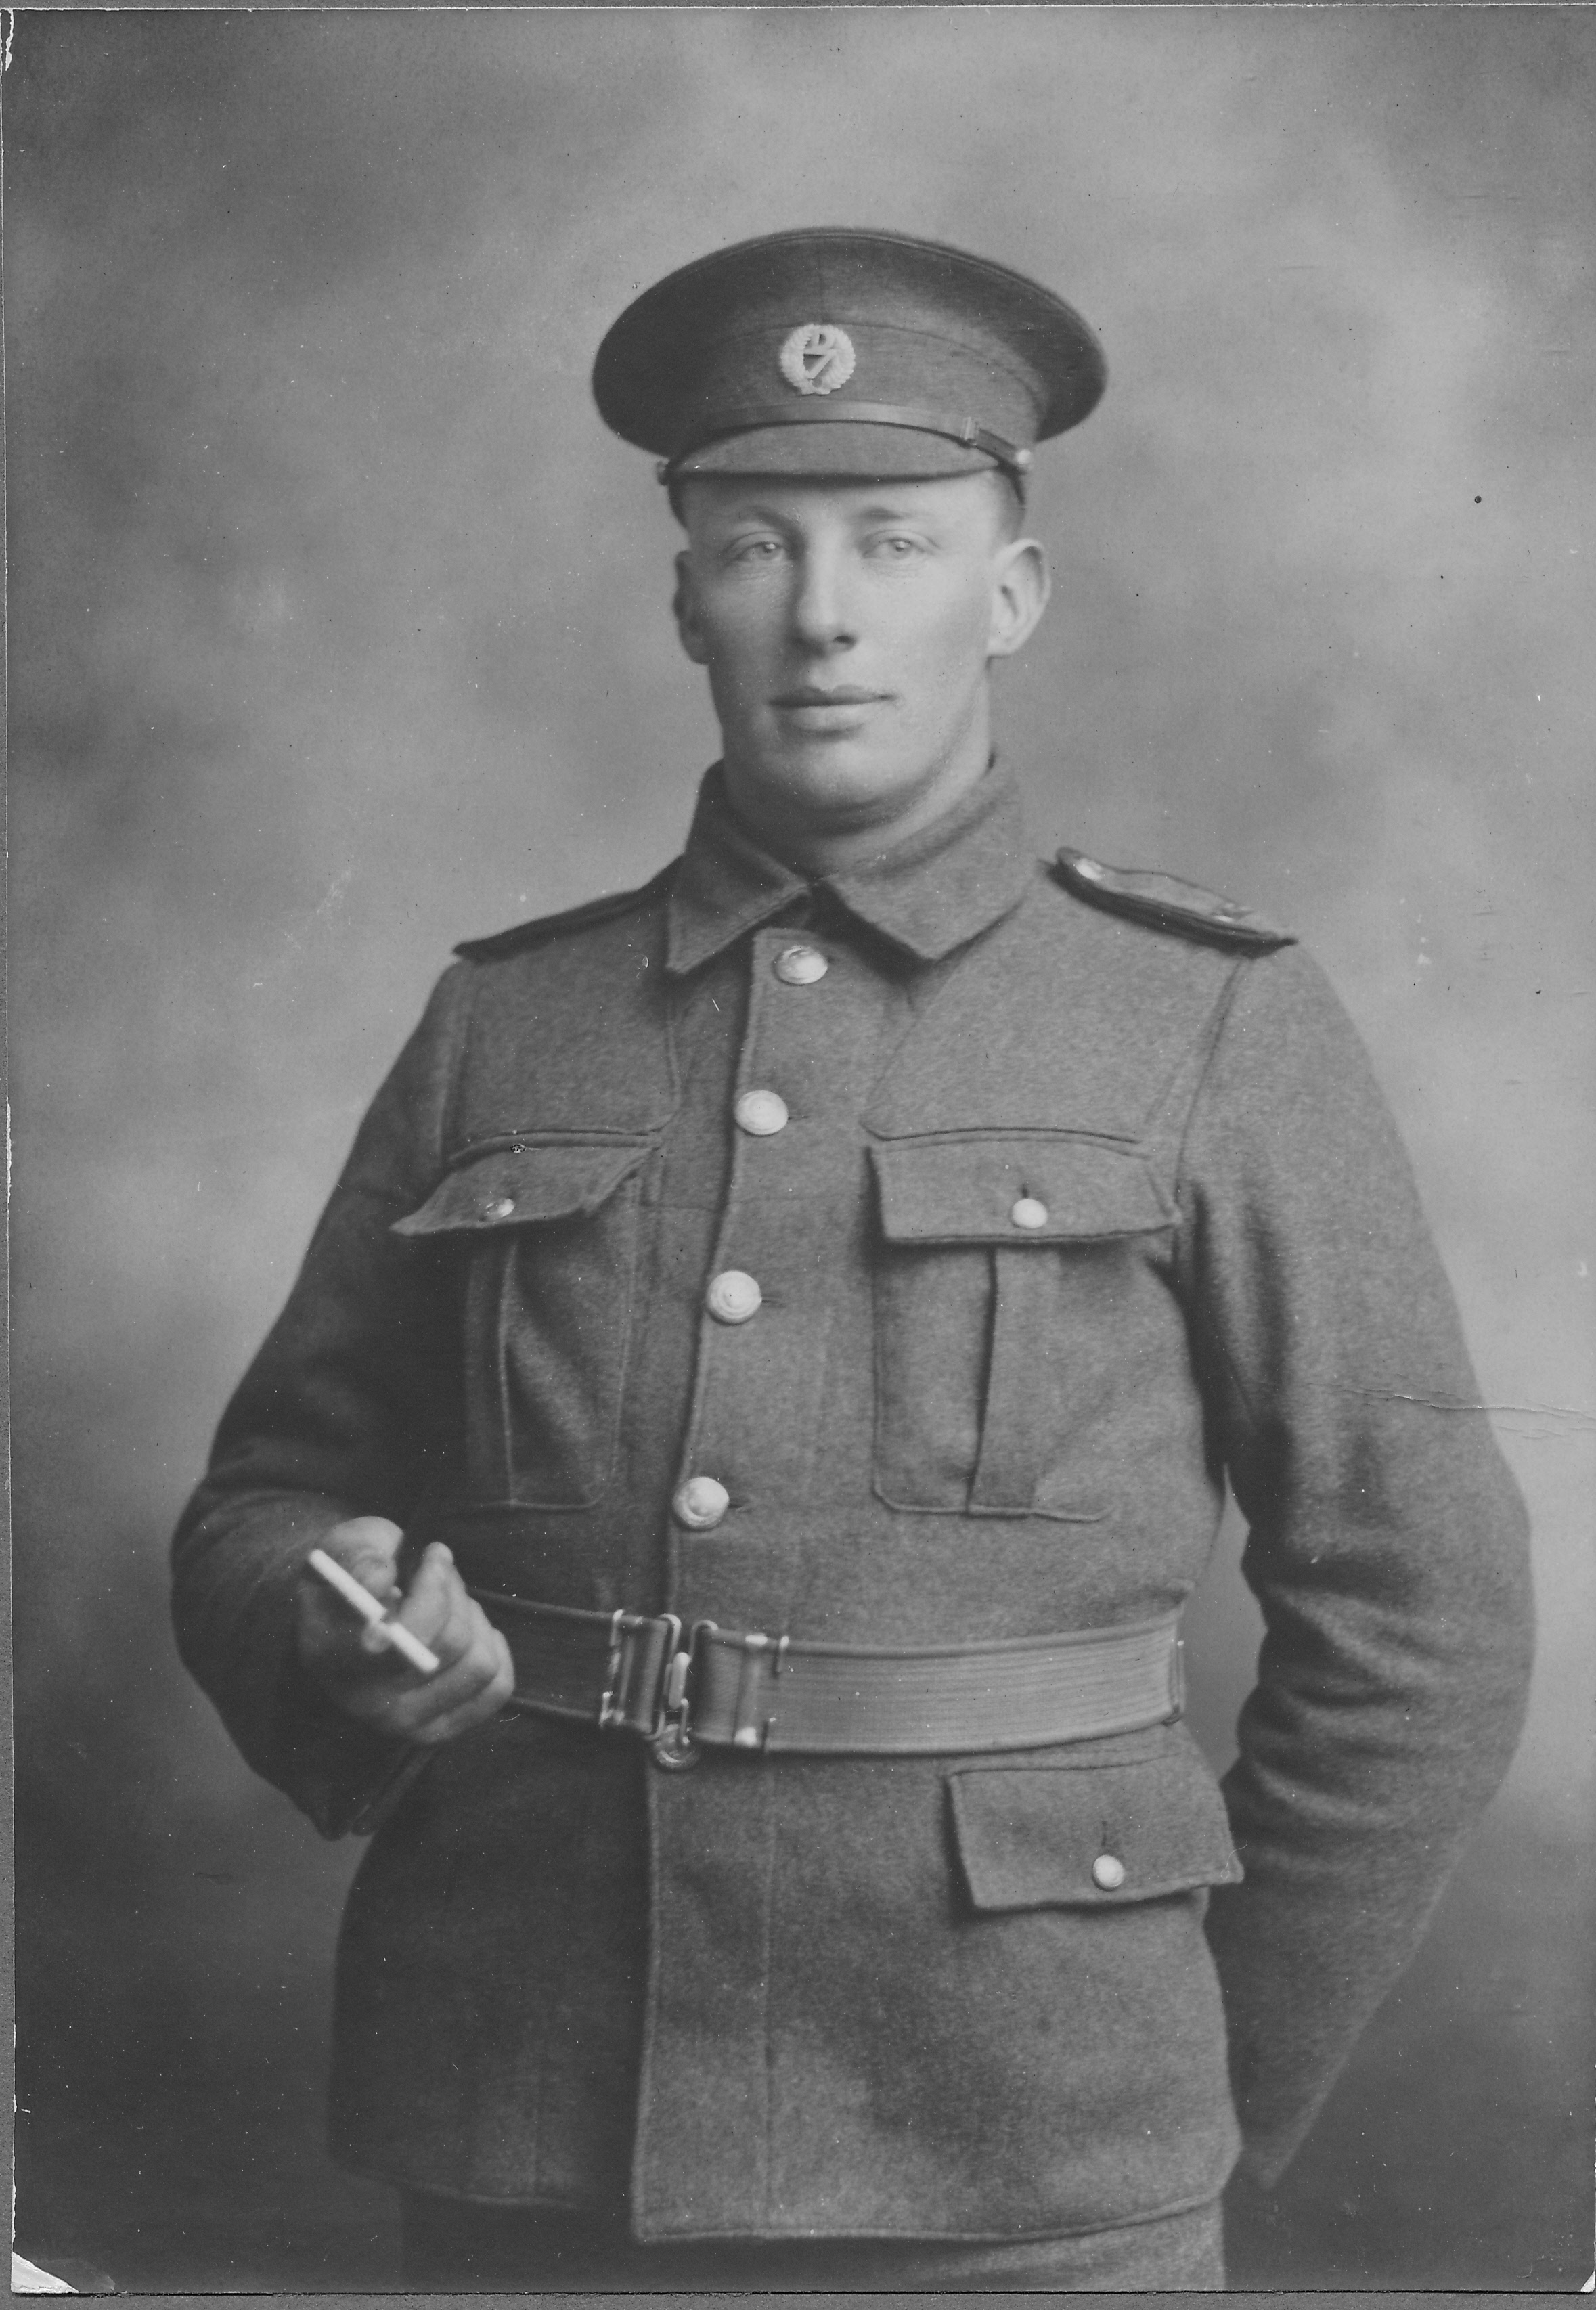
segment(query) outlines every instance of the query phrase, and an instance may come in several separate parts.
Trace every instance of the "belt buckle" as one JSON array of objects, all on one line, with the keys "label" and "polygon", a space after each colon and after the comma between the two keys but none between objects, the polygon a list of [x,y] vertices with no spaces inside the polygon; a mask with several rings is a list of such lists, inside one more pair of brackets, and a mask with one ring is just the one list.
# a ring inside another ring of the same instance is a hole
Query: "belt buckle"
[{"label": "belt buckle", "polygon": [[620,1611],[612,1615],[609,1652],[597,1718],[599,1730],[638,1729],[657,1721],[657,1693],[664,1666],[649,1676],[647,1638],[657,1631],[664,1630],[663,1663],[668,1663],[680,1644],[681,1624],[677,1616],[666,1614],[656,1620]]},{"label": "belt buckle", "polygon": [[669,1615],[673,1632],[661,1685],[655,1730],[648,1742],[655,1763],[664,1770],[678,1771],[692,1768],[699,1763],[702,1752],[693,1736],[690,1724],[692,1673],[699,1637],[715,1631],[716,1624],[705,1620],[694,1623],[685,1647],[680,1646],[681,1622]]}]

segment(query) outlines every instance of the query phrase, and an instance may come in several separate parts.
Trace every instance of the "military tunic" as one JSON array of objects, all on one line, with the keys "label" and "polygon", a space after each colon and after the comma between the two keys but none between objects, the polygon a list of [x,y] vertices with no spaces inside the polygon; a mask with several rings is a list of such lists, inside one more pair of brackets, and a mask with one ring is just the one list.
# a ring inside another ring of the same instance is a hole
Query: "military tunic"
[{"label": "military tunic", "polygon": [[338,1715],[294,1664],[291,1592],[304,1550],[342,1517],[372,1512],[450,1543],[469,1582],[545,1602],[880,1647],[1115,1628],[1178,1608],[1203,1571],[1230,1483],[1251,1526],[1245,1564],[1269,1630],[1223,1795],[1181,1725],[1001,1757],[705,1759],[666,1776],[636,1741],[519,1715],[438,1750],[376,1834],[351,1892],[339,1957],[333,2144],[362,2170],[481,2201],[629,2207],[640,2239],[1046,2236],[1148,2220],[1213,2198],[1238,2150],[1266,2177],[1289,2158],[1361,2026],[1411,1950],[1462,1835],[1501,1776],[1522,1712],[1529,1629],[1522,1509],[1492,1441],[1401,1152],[1355,1038],[1314,965],[1282,936],[1099,892],[1032,859],[1011,782],[997,769],[948,817],[872,864],[807,883],[754,847],[708,777],[684,857],[643,891],[464,950],[373,1107],[283,1314],[230,1406],[177,1545],[179,1637],[250,1761],[336,1834],[392,1775],[395,1749]]}]

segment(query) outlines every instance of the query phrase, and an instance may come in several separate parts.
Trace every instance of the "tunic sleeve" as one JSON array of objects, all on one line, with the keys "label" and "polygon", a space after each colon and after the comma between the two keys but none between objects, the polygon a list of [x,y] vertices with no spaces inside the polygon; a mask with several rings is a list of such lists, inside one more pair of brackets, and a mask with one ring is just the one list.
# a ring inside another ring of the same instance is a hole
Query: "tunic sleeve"
[{"label": "tunic sleeve", "polygon": [[1266,2184],[1288,2163],[1362,2028],[1414,1950],[1462,1840],[1505,1773],[1522,1723],[1532,1640],[1525,1510],[1494,1439],[1402,1149],[1355,1032],[1314,965],[1294,949],[1242,966],[1189,1121],[1180,1185],[1193,1342],[1218,1448],[1249,1528],[1243,1568],[1266,1620],[1256,1684],[1239,1718],[1240,1755],[1224,1786],[1245,1881],[1214,1893],[1208,1925],[1226,2000],[1245,2170]]},{"label": "tunic sleeve", "polygon": [[290,1795],[328,1837],[372,1825],[383,1796],[406,1774],[413,1751],[348,1719],[299,1668],[295,1637],[295,1587],[306,1554],[341,1520],[370,1513],[403,1524],[458,1429],[459,1376],[447,1275],[432,1252],[392,1235],[392,1223],[426,1198],[441,1171],[444,1116],[470,986],[470,966],[455,965],[441,980],[424,1017],[369,1109],[283,1310],[224,1412],[207,1473],[186,1507],[173,1541],[174,1616],[179,1651],[250,1766]]}]

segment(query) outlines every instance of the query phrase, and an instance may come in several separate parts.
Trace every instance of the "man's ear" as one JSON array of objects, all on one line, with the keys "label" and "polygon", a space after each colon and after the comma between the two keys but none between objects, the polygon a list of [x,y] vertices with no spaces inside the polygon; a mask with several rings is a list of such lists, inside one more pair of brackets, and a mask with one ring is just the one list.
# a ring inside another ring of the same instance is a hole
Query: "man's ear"
[{"label": "man's ear", "polygon": [[700,621],[690,551],[685,550],[675,555],[674,565],[676,581],[672,599],[672,610],[681,647],[690,661],[700,666],[709,663],[709,648]]},{"label": "man's ear", "polygon": [[1045,608],[1051,592],[1051,576],[1045,548],[1037,540],[1022,537],[1000,547],[994,558],[992,614],[988,647],[990,656],[1006,656],[1017,653],[1031,636]]}]

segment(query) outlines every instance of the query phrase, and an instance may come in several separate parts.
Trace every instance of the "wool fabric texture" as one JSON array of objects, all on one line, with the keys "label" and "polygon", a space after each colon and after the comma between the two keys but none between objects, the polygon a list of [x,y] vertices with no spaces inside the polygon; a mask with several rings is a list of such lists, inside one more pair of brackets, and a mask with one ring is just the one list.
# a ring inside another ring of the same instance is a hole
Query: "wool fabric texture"
[{"label": "wool fabric texture", "polygon": [[624,2219],[542,2208],[497,2208],[406,2190],[402,2201],[403,2281],[408,2289],[428,2292],[731,2292],[1158,2291],[1219,2290],[1226,2284],[1221,2210],[1218,2201],[1181,2214],[1079,2236],[1009,2242],[822,2239],[755,2243],[731,2241],[640,2245],[630,2237]]},{"label": "wool fabric texture", "polygon": [[[810,883],[756,848],[709,774],[684,857],[642,892],[475,944],[447,973],[365,1123],[283,1313],[233,1400],[175,1545],[179,1642],[247,1759],[333,1834],[356,1819],[403,1754],[341,1717],[295,1664],[293,1591],[306,1552],[343,1517],[373,1513],[449,1542],[472,1583],[551,1603],[878,1647],[1011,1638],[1145,1621],[1184,1602],[1210,1553],[1229,1481],[1251,1527],[1245,1564],[1268,1631],[1222,1793],[1180,1724],[1004,1758],[705,1758],[696,1772],[663,1774],[638,1741],[523,1715],[436,1750],[372,1839],[350,1898],[339,1956],[332,2118],[336,2155],[405,2186],[496,2203],[609,2210],[638,2239],[1026,2239],[1105,2232],[1211,2204],[1238,2154],[1267,2178],[1294,2152],[1353,2041],[1412,1950],[1462,1838],[1504,1772],[1523,1709],[1530,1627],[1523,1512],[1491,1436],[1405,1160],[1353,1030],[1302,950],[1131,919],[1076,896],[1031,857],[1012,782],[999,768],[941,821],[872,864]],[[708,1280],[731,1268],[759,1282],[759,1314],[728,1327],[705,1312]],[[690,1532],[669,1506],[691,1474],[724,1487],[724,1521]],[[732,1121],[744,1090],[778,1092],[789,1122],[756,1137]],[[796,939],[825,955],[823,977],[793,985],[775,967]]]}]

